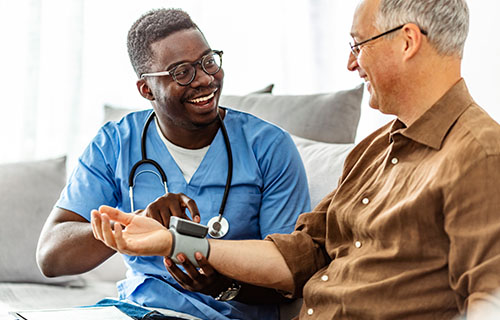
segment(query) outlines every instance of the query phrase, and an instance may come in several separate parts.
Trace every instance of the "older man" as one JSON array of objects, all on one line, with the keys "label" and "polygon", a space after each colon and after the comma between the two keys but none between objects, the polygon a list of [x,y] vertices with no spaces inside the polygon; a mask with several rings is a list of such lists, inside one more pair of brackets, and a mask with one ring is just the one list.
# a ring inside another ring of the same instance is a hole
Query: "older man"
[{"label": "older man", "polygon": [[[384,113],[397,115],[397,119],[376,131],[359,144],[347,158],[339,186],[312,211],[301,215],[291,235],[273,234],[264,241],[230,242],[210,241],[210,253],[208,261],[199,253],[194,254],[202,266],[209,262],[217,270],[228,276],[285,291],[292,295],[305,297],[300,318],[397,319],[450,319],[460,314],[466,314],[475,307],[498,306],[498,299],[491,293],[500,286],[500,196],[500,126],[475,104],[468,92],[460,70],[463,49],[468,31],[468,9],[464,0],[362,0],[355,13],[351,32],[353,39],[348,65],[349,71],[357,71],[366,82],[370,96],[370,106]],[[139,233],[148,230],[161,240],[144,244],[134,242],[132,229],[141,222],[113,209],[104,208],[93,213],[95,235],[111,247],[140,254],[157,254],[170,255],[172,234],[154,221],[141,221],[148,223]],[[166,258],[167,267],[183,282],[191,280]],[[119,228],[113,231],[109,226],[109,218],[125,225],[124,231]],[[187,261],[184,265],[189,275],[194,273],[193,268]]]}]

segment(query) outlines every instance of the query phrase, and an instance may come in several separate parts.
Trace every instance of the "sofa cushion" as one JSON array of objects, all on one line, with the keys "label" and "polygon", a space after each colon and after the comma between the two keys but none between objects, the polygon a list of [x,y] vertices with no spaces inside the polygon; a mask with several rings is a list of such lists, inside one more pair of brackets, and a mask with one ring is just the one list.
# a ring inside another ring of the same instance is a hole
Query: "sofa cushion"
[{"label": "sofa cushion", "polygon": [[306,95],[285,95],[253,94],[242,96],[222,95],[220,99],[220,105],[229,107],[250,113],[275,124],[283,128],[294,135],[312,140],[331,143],[354,143],[361,112],[361,105],[363,94],[363,84],[352,89],[330,93]]},{"label": "sofa cushion", "polygon": [[71,281],[74,285],[81,285],[81,277],[75,276],[52,278],[47,278],[42,275],[37,266],[35,257],[38,238],[44,223],[65,184],[66,172],[66,156],[60,158],[38,161],[4,164],[0,165],[0,198],[2,205],[0,209],[0,244],[0,282],[11,282],[56,283],[67,283]]},{"label": "sofa cushion", "polygon": [[311,208],[314,208],[325,196],[336,188],[339,179],[342,173],[343,165],[345,158],[355,145],[351,143],[345,144],[325,143],[307,139],[291,135],[296,145],[303,162],[308,180],[309,189],[311,200]]}]

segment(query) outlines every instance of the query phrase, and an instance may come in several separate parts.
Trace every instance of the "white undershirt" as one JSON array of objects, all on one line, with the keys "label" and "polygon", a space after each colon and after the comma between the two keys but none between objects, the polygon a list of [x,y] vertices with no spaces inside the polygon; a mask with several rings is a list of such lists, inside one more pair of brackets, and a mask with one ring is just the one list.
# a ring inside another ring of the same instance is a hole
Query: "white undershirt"
[{"label": "white undershirt", "polygon": [[192,177],[196,171],[203,159],[210,146],[209,145],[200,149],[189,149],[183,148],[174,144],[167,139],[166,138],[161,131],[157,118],[155,117],[157,132],[180,169],[187,183],[189,183]]}]

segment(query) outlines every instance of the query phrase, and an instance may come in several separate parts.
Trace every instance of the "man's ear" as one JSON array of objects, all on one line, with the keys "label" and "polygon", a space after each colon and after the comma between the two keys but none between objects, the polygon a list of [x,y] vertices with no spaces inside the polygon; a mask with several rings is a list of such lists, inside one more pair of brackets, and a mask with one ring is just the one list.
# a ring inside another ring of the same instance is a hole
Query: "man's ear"
[{"label": "man's ear", "polygon": [[146,79],[139,79],[138,81],[137,79],[136,85],[140,94],[145,98],[151,101],[155,100],[154,96],[151,90],[145,80]]},{"label": "man's ear", "polygon": [[409,23],[403,27],[402,31],[405,43],[404,45],[403,52],[404,57],[402,58],[406,61],[414,57],[419,51],[421,47],[424,40],[423,38],[424,36],[421,32],[419,27],[415,24]]}]

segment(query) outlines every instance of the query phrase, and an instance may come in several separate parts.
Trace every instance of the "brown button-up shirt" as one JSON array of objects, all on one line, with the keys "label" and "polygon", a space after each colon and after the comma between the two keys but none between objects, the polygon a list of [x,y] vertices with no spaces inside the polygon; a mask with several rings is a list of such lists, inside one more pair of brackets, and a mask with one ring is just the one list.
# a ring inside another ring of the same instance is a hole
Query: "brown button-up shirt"
[{"label": "brown button-up shirt", "polygon": [[300,319],[450,319],[466,310],[470,304],[480,301],[497,302],[491,293],[500,286],[500,126],[475,104],[467,90],[465,83],[462,79],[408,128],[397,119],[378,130],[359,144],[346,159],[344,169],[338,188],[326,197],[312,212],[303,214],[298,219],[295,231],[290,235],[269,235],[284,257],[294,277],[295,296],[304,296]]}]

